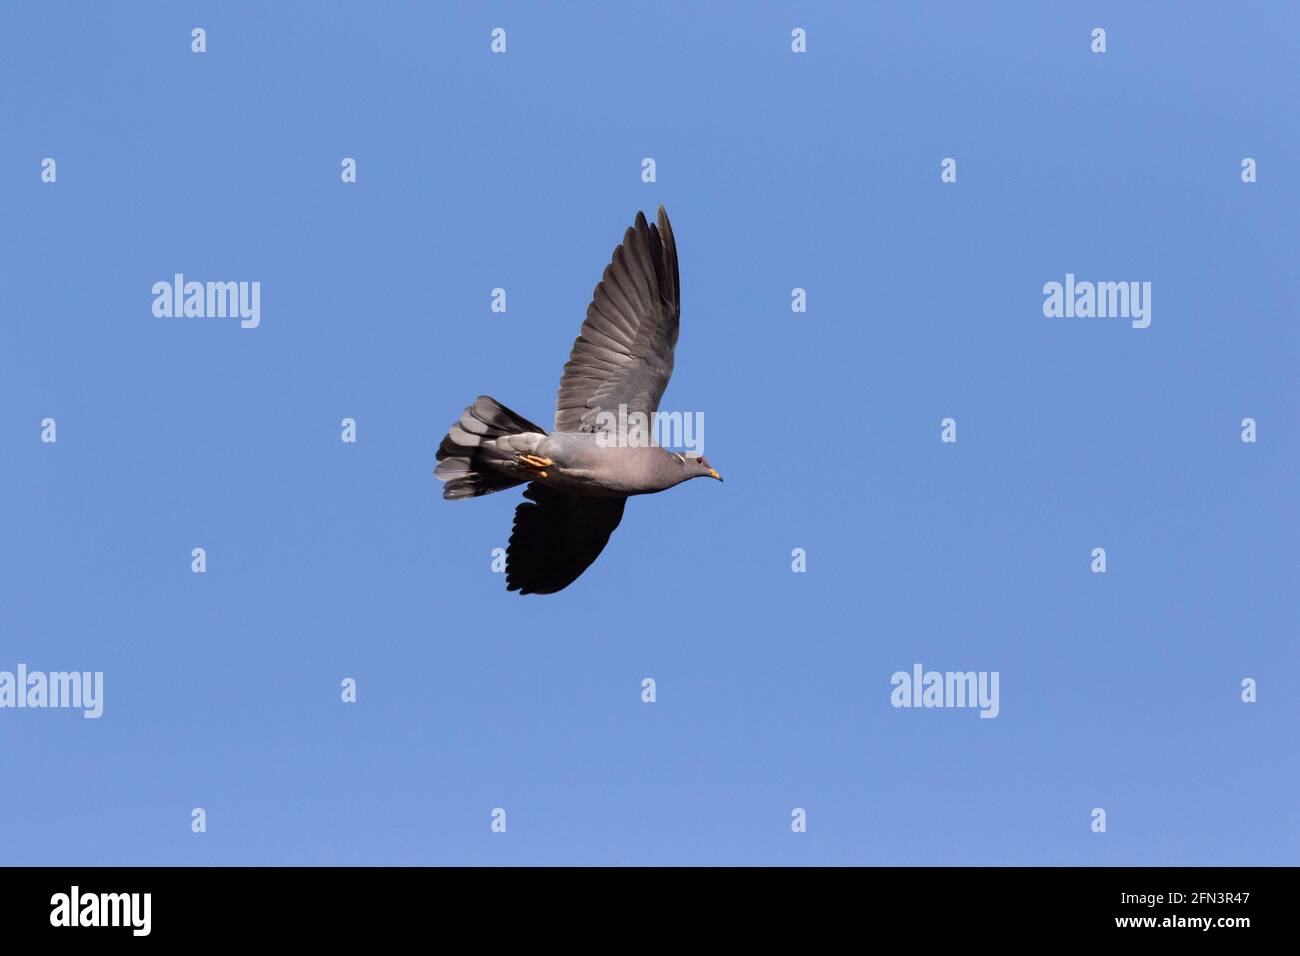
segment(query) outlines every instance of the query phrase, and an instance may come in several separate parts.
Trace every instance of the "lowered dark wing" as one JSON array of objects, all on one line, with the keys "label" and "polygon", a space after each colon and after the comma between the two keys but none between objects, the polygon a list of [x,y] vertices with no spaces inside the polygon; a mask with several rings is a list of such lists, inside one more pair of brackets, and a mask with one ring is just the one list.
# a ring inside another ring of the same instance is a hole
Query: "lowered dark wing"
[{"label": "lowered dark wing", "polygon": [[634,226],[628,229],[596,289],[580,332],[564,370],[557,397],[556,432],[592,432],[606,429],[598,417],[603,411],[617,416],[621,404],[627,411],[654,414],[672,373],[680,310],[678,261],[673,233],[663,206],[658,208],[658,226],[649,224],[639,211]]},{"label": "lowered dark wing", "polygon": [[548,594],[558,592],[576,580],[598,557],[623,515],[626,498],[608,498],[570,495],[533,481],[524,491],[525,501],[516,508],[513,531],[509,540],[506,569],[507,589],[525,594]]}]

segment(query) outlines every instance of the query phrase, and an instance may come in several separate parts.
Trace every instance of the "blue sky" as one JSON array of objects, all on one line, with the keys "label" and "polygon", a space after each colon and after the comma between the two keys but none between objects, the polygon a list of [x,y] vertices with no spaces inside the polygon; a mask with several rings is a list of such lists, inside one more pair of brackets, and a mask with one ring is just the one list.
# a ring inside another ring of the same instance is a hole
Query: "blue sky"
[{"label": "blue sky", "polygon": [[[562,4],[6,4],[0,35],[0,199],[6,302],[0,351],[0,669],[104,671],[104,717],[63,710],[0,710],[0,864],[1295,864],[1300,826],[1296,764],[1297,270],[1296,15],[1281,4]],[[633,501],[603,557],[565,593],[521,599],[490,569],[492,548],[505,545],[518,493],[447,503],[432,472],[437,441],[480,392],[549,423],[560,372],[601,269],[637,210],[668,206],[681,251],[682,337],[664,408],[705,413],[707,455],[725,477]],[[914,665],[1000,673],[1000,715],[890,707],[890,676]],[[151,285],[179,271],[196,280],[259,280],[262,325],[153,317]],[[1152,282],[1152,323],[1043,317],[1043,285],[1073,272],[1082,280]],[[489,53],[489,31],[506,28],[508,53]],[[492,288],[507,288],[508,313],[489,311]],[[1107,573],[1089,572],[1092,548],[1107,548]],[[790,52],[792,28],[808,30],[808,53]],[[942,158],[957,159],[957,183],[939,182]],[[358,681],[358,703],[339,701],[343,677]],[[340,182],[341,158],[357,159],[357,183]],[[1258,680],[1258,703],[1240,701],[1242,678]],[[357,444],[339,441],[343,417],[357,420]],[[940,443],[940,419],[952,416],[959,441]],[[791,313],[792,288],[807,289],[808,312]],[[791,573],[791,549],[807,549],[807,573]],[[57,419],[57,444],[40,442],[43,418]],[[190,52],[193,27],[206,28],[208,52]],[[1245,416],[1258,421],[1258,443],[1239,440]],[[1258,160],[1258,183],[1240,181],[1245,156]],[[507,810],[507,833],[489,832],[494,807]],[[790,832],[793,807],[807,810],[807,833]],[[207,811],[207,833],[190,832],[192,808]],[[1107,53],[1089,52],[1096,26],[1107,29]],[[42,158],[57,159],[57,182],[41,182]],[[194,547],[208,552],[207,573],[190,572]]]}]

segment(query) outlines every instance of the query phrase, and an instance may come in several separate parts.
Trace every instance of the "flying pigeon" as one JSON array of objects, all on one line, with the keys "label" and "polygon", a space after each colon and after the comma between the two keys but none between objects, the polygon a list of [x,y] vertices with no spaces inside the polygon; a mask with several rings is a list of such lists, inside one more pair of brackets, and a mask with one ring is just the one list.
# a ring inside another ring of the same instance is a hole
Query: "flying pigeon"
[{"label": "flying pigeon", "polygon": [[556,593],[575,581],[597,558],[621,520],[627,497],[661,491],[694,477],[722,478],[702,456],[673,453],[632,433],[627,422],[652,420],[673,370],[680,311],[678,260],[673,232],[664,208],[659,206],[657,228],[639,211],[597,286],[559,384],[554,430],[549,432],[487,396],[479,396],[443,438],[436,456],[445,500],[478,497],[529,482],[516,511],[506,559],[506,589],[524,594]]}]

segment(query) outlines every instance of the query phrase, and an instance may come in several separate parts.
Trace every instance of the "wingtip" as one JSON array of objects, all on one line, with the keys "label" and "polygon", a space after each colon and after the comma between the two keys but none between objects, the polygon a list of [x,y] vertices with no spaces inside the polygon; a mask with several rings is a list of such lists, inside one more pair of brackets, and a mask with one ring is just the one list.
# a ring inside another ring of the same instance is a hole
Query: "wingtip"
[{"label": "wingtip", "polygon": [[664,205],[660,204],[657,210],[657,218],[660,233],[667,238],[671,238],[672,234],[671,225]]},{"label": "wingtip", "polygon": [[[671,226],[666,209],[663,204],[658,204],[656,211],[656,218],[660,234],[671,234]],[[642,210],[638,210],[633,227],[628,230],[628,234],[638,233],[649,229],[650,225]]]}]

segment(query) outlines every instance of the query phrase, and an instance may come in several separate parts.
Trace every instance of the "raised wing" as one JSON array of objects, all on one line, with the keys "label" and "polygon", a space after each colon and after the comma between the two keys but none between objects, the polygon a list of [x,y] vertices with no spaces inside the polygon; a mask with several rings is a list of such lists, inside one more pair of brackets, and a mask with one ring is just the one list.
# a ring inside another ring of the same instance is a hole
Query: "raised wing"
[{"label": "raised wing", "polygon": [[611,430],[607,411],[617,420],[620,405],[625,405],[627,412],[655,413],[672,373],[680,310],[678,261],[672,229],[663,206],[659,206],[657,228],[638,212],[634,226],[627,230],[595,290],[587,315],[564,370],[557,397],[555,431],[588,432]]}]

